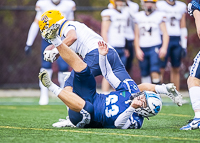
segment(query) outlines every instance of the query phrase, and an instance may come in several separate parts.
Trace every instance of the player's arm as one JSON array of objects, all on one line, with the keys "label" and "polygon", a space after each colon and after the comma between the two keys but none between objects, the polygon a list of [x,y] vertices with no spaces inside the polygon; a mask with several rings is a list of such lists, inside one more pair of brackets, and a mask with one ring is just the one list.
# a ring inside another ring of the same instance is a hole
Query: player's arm
[{"label": "player's arm", "polygon": [[34,20],[30,27],[28,34],[27,40],[26,42],[26,46],[24,50],[25,50],[25,52],[27,55],[31,53],[31,46],[32,46],[35,39],[38,33],[39,29],[39,24],[38,26],[39,19],[42,14],[40,4],[36,3],[36,5],[35,9],[37,12]]},{"label": "player's arm", "polygon": [[161,59],[165,58],[166,54],[167,54],[167,50],[169,41],[169,37],[165,23],[166,22],[161,22],[160,24],[160,28],[163,34],[162,41],[163,41],[162,46],[159,51],[159,56]]},{"label": "player's arm", "polygon": [[146,102],[145,98],[142,98],[138,100],[138,98],[134,98],[130,106],[123,112],[118,116],[114,123],[116,127],[122,129],[126,129],[130,127],[130,126],[134,126],[135,122],[134,123],[134,119],[131,118],[132,114],[134,113],[135,109],[145,106],[146,106]]},{"label": "player's arm", "polygon": [[133,25],[135,26],[134,29],[135,38],[134,41],[134,45],[136,53],[136,58],[137,56],[138,60],[143,61],[144,55],[144,54],[139,45],[139,34],[140,36],[139,32],[139,28],[138,24]]},{"label": "player's arm", "polygon": [[35,39],[37,35],[39,30],[38,19],[35,19],[31,25],[29,30],[27,39],[26,44],[26,46],[24,50],[25,50],[25,52],[27,55],[31,53],[31,46],[32,46]]},{"label": "player's arm", "polygon": [[65,38],[66,37],[63,41],[63,44],[64,42],[67,46],[71,46],[77,39],[77,35],[75,30],[73,26],[70,26],[70,29],[66,32],[65,36],[66,34]]},{"label": "player's arm", "polygon": [[115,89],[120,85],[121,81],[117,78],[113,72],[109,62],[108,61],[107,56],[108,50],[107,43],[106,45],[103,41],[98,43],[99,47],[98,49],[99,51],[99,64],[102,74],[113,88]]},{"label": "player's arm", "polygon": [[101,35],[105,42],[108,42],[108,33],[111,22],[110,20],[110,16],[102,16],[101,30]]},{"label": "player's arm", "polygon": [[194,10],[193,15],[195,19],[196,28],[199,39],[200,39],[200,11],[198,10]]}]

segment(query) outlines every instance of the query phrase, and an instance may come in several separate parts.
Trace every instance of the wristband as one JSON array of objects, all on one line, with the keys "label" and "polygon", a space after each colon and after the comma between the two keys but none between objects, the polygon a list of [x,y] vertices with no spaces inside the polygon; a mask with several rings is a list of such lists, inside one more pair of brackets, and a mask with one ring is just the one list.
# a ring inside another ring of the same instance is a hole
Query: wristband
[{"label": "wristband", "polygon": [[[55,39],[51,39],[51,42],[55,47],[57,47],[62,44],[62,41],[61,38],[59,36],[56,36],[56,38]],[[57,48],[56,48],[57,49]]]}]

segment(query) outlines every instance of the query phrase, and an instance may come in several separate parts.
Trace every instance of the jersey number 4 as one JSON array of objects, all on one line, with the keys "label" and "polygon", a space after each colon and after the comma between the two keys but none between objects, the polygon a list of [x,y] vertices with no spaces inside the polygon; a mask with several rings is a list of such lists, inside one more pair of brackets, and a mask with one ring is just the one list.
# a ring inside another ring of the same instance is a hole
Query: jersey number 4
[{"label": "jersey number 4", "polygon": [[115,104],[118,100],[118,96],[116,95],[109,95],[106,99],[106,106],[105,113],[107,117],[109,117],[117,115],[119,111],[119,107]]}]

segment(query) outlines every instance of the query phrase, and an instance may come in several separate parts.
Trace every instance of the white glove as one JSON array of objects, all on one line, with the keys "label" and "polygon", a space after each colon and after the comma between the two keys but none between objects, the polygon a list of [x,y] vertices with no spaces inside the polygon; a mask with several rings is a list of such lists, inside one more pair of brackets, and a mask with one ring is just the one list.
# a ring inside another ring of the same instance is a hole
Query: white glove
[{"label": "white glove", "polygon": [[55,48],[51,50],[45,50],[43,54],[44,56],[44,60],[52,63],[57,59],[56,56],[59,52],[58,52],[57,48]]}]

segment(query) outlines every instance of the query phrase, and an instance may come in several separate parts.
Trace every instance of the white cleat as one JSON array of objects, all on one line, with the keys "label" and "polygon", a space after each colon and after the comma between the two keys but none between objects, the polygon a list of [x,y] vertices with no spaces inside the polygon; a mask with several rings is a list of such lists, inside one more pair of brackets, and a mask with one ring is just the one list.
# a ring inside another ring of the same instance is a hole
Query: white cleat
[{"label": "white cleat", "polygon": [[43,70],[43,71],[39,73],[38,78],[39,76],[39,79],[45,87],[49,88],[52,83],[52,82],[49,76],[47,71],[45,70]]},{"label": "white cleat", "polygon": [[168,97],[175,103],[179,106],[182,106],[182,94],[180,93],[176,90],[176,85],[175,87],[173,83],[169,83],[167,84],[163,84],[163,86],[165,86],[167,90],[168,93],[167,94]]},{"label": "white cleat", "polygon": [[67,116],[66,119],[59,119],[59,121],[51,125],[54,127],[60,128],[63,127],[75,127],[77,126],[73,125],[69,118],[69,116]]}]

